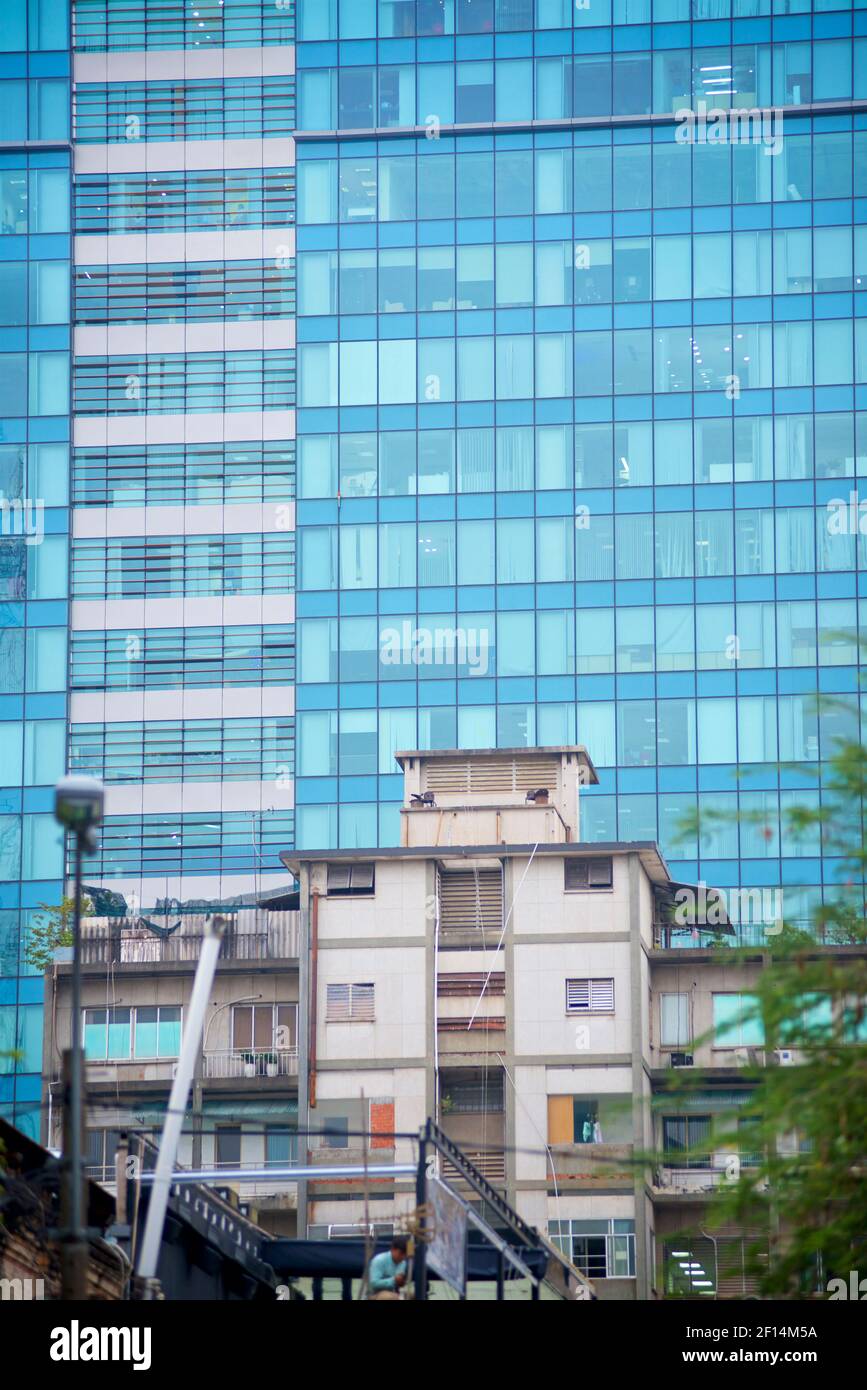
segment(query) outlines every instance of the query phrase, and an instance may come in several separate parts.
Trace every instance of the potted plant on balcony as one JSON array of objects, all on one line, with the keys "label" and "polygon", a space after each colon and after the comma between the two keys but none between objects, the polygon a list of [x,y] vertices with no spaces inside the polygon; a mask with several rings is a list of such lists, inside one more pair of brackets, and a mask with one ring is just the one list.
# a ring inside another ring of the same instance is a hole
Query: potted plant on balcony
[{"label": "potted plant on balcony", "polygon": [[243,1052],[244,1070],[245,1077],[254,1077],[256,1073],[257,1055],[252,1052]]},{"label": "potted plant on balcony", "polygon": [[264,1061],[266,1070],[266,1074],[270,1077],[274,1077],[278,1075],[278,1056],[274,1053],[268,1053],[264,1055]]}]

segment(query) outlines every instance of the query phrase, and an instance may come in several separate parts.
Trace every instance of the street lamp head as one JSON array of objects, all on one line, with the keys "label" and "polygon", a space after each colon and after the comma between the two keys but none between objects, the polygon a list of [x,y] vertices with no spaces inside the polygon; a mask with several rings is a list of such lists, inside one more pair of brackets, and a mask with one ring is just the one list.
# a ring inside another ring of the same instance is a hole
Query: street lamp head
[{"label": "street lamp head", "polygon": [[99,780],[88,776],[71,775],[63,778],[56,784],[54,813],[57,821],[68,830],[78,834],[84,834],[102,822],[105,794],[105,788]]}]

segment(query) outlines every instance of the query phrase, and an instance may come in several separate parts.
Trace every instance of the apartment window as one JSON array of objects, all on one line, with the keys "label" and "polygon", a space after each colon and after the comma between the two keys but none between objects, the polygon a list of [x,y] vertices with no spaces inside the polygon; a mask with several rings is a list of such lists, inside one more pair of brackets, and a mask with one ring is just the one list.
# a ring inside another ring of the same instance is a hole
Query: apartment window
[{"label": "apartment window", "polygon": [[583,1274],[590,1279],[635,1277],[635,1244],[634,1221],[622,1219],[594,1220],[578,1219],[549,1222],[549,1238]]},{"label": "apartment window", "polygon": [[327,984],[326,1021],[374,1021],[374,983],[354,983],[350,984]]},{"label": "apartment window", "polygon": [[[752,1256],[755,1249],[755,1236],[718,1236],[714,1240],[688,1234],[666,1239],[663,1248],[665,1292],[668,1297],[712,1296],[720,1299],[754,1297],[759,1294],[758,1277]],[[806,1285],[804,1293],[825,1288],[825,1281],[823,1277],[820,1283]]]},{"label": "apartment window", "polygon": [[680,1168],[696,1168],[703,1169],[711,1167],[711,1157],[709,1143],[711,1120],[709,1115],[697,1116],[663,1116],[663,1161],[668,1165]]},{"label": "apartment window", "polygon": [[322,1146],[328,1148],[345,1149],[349,1147],[349,1116],[330,1116],[324,1122],[322,1132]]},{"label": "apartment window", "polygon": [[373,896],[375,889],[375,867],[373,863],[365,864],[329,864],[327,870],[327,896]]},{"label": "apartment window", "polygon": [[565,1095],[561,1096],[551,1095],[548,1099],[548,1143],[553,1144],[593,1144],[605,1142],[601,1124],[599,1099],[595,1097]]},{"label": "apartment window", "polygon": [[139,1006],[134,1008],[84,1009],[84,1038],[86,1059],[94,1061],[169,1058],[179,1056],[181,1036],[181,1008],[173,1006]]},{"label": "apartment window", "polygon": [[689,997],[688,993],[661,993],[660,998],[660,1046],[665,1047],[679,1047],[690,1044],[691,1039]]},{"label": "apartment window", "polygon": [[232,1011],[232,1041],[234,1052],[261,1052],[294,1051],[297,1045],[297,1004],[235,1005]]},{"label": "apartment window", "polygon": [[84,1160],[86,1175],[99,1181],[114,1181],[115,1156],[121,1132],[116,1129],[100,1129],[86,1131]]},{"label": "apartment window", "polygon": [[241,1162],[241,1126],[220,1126],[216,1128],[215,1143],[215,1162],[217,1167],[239,1167]]},{"label": "apartment window", "polygon": [[564,888],[566,892],[594,889],[611,888],[613,879],[613,862],[610,857],[586,859],[569,857],[564,860]]},{"label": "apartment window", "polygon": [[759,1115],[738,1116],[737,1125],[737,1138],[739,1159],[742,1167],[756,1167],[762,1163],[764,1156],[764,1146],[762,1140],[762,1119]]},{"label": "apartment window", "polygon": [[278,1125],[265,1125],[265,1167],[283,1166],[297,1162],[297,1135],[295,1131],[286,1126]]},{"label": "apartment window", "polygon": [[568,1014],[597,1013],[610,1013],[614,1011],[614,978],[599,978],[566,979],[566,1010]]},{"label": "apartment window", "polygon": [[713,1045],[718,1048],[732,1048],[744,1046],[762,1046],[764,1042],[763,1020],[757,1012],[757,996],[750,994],[726,993],[712,995],[714,1040]]},{"label": "apartment window", "polygon": [[502,1113],[505,1107],[504,1083],[502,1074],[493,1072],[464,1078],[446,1079],[442,1081],[440,1100],[441,1112],[445,1114]]}]

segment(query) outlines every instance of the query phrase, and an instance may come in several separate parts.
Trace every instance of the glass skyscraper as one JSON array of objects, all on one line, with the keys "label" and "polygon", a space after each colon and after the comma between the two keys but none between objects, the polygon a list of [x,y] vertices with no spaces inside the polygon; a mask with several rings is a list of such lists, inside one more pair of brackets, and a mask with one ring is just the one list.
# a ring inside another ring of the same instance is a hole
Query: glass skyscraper
[{"label": "glass skyscraper", "polygon": [[[837,867],[814,840],[780,835],[786,808],[819,798],[816,771],[838,735],[857,730],[862,480],[867,471],[867,346],[860,288],[867,271],[867,7],[825,0],[250,0],[76,0],[7,0],[0,23],[2,462],[5,497],[43,500],[44,538],[3,535],[3,887],[0,1046],[25,1050],[0,1078],[0,1102],[25,1110],[38,1063],[39,981],[24,963],[22,937],[39,903],[59,901],[63,868],[49,790],[64,765],[104,777],[110,790],[101,851],[85,876],[139,906],[221,900],[286,884],[278,850],[395,844],[402,786],[395,749],[586,743],[601,783],[584,791],[583,836],[596,841],[658,839],[678,879],[783,890],[790,918],[835,890]],[[740,826],[714,813],[742,810]]]},{"label": "glass skyscraper", "polygon": [[63,878],[62,847],[52,813],[53,783],[63,774],[66,758],[70,404],[70,61],[68,17],[64,0],[9,0],[0,10],[0,1055],[0,1114],[38,1136],[42,1045],[42,978],[26,961],[26,934],[42,903],[59,904]]},{"label": "glass skyscraper", "polygon": [[[394,748],[586,743],[601,780],[586,792],[582,836],[599,840],[658,839],[677,876],[723,887],[784,885],[786,914],[801,918],[836,878],[816,839],[781,838],[781,814],[818,796],[815,769],[837,735],[858,729],[858,569],[865,559],[855,500],[866,467],[865,343],[859,306],[865,261],[867,14],[824,0],[395,0],[305,0],[297,26],[298,644],[297,834],[301,846],[393,843],[400,786],[392,760]],[[741,827],[713,816],[740,808]]]}]

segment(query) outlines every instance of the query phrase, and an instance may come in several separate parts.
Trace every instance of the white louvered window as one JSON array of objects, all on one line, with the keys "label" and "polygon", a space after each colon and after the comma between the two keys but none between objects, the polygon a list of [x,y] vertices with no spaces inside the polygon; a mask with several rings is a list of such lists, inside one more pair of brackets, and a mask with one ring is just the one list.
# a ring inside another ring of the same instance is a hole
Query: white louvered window
[{"label": "white louvered window", "polygon": [[585,979],[566,979],[566,1003],[567,1013],[614,1012],[614,978]]},{"label": "white louvered window", "polygon": [[351,984],[328,984],[326,996],[326,1021],[374,1021],[374,985],[370,983],[353,983]]}]

